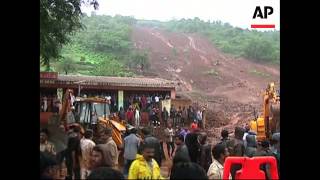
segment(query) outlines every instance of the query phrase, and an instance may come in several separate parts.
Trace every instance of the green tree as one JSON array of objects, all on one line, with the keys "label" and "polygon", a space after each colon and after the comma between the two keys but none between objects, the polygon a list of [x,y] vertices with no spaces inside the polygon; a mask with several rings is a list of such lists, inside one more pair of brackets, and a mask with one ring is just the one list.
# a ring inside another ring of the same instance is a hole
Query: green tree
[{"label": "green tree", "polygon": [[251,38],[253,39],[249,40],[247,44],[244,48],[245,56],[252,59],[260,61],[272,61],[274,57],[273,56],[274,48],[271,42],[267,40],[260,38]]},{"label": "green tree", "polygon": [[280,62],[280,35],[279,31],[275,31],[261,32],[254,30],[243,29],[231,26],[229,23],[223,23],[220,21],[207,22],[203,21],[198,18],[193,19],[188,19],[174,20],[167,22],[163,23],[167,30],[179,32],[190,33],[198,33],[203,35],[209,39],[220,49],[224,52],[237,56],[243,56],[252,59],[260,61],[273,62]]},{"label": "green tree", "polygon": [[138,66],[136,65],[143,65],[144,69],[148,69],[150,66],[150,64],[148,60],[148,54],[145,52],[134,52],[132,56],[131,57],[131,61],[129,67],[134,68]]},{"label": "green tree", "polygon": [[122,73],[124,70],[123,65],[117,61],[113,59],[111,60],[106,60],[100,63],[96,66],[94,71],[92,73],[93,75],[102,76],[124,76],[124,74]]},{"label": "green tree", "polygon": [[43,66],[44,64],[49,70],[50,66],[50,60],[57,59],[59,56],[59,52],[62,46],[69,41],[69,35],[75,31],[82,27],[80,20],[82,14],[81,7],[80,9],[81,4],[88,4],[93,5],[95,9],[99,6],[97,0],[40,0],[40,60]]},{"label": "green tree", "polygon": [[66,57],[64,58],[63,58],[61,62],[58,63],[57,68],[58,71],[61,72],[65,73],[66,75],[71,72],[74,72],[77,68],[77,67],[76,63],[72,57]]}]

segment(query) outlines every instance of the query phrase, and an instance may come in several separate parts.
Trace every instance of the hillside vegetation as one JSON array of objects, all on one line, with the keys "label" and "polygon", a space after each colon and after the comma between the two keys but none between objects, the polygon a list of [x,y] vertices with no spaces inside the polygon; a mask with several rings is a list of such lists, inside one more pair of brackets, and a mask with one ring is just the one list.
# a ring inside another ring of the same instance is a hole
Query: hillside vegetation
[{"label": "hillside vegetation", "polygon": [[[103,16],[94,15],[90,16],[85,16],[81,19],[85,27],[80,31],[74,34],[71,38],[71,42],[63,47],[61,51],[61,58],[51,64],[54,70],[67,74],[70,73],[76,73],[90,75],[117,76],[133,76],[137,68],[142,64],[143,64],[146,69],[148,66],[147,56],[146,52],[139,52],[134,49],[130,37],[132,27],[136,21],[134,18],[129,17],[117,16],[113,17],[109,16]],[[71,64],[68,62],[73,62],[74,67],[70,68],[66,65]]]},{"label": "hillside vegetation", "polygon": [[168,22],[152,21],[141,20],[137,22],[140,25],[144,26],[164,28],[164,29],[175,32],[190,33],[198,33],[208,38],[212,42],[220,49],[224,52],[234,55],[237,57],[244,57],[255,61],[276,63],[280,62],[280,31],[270,31],[262,32],[254,30],[242,29],[234,27],[227,23],[223,23],[220,21],[207,22],[203,21],[198,18],[193,19],[189,19],[173,20]]},{"label": "hillside vegetation", "polygon": [[150,66],[147,50],[141,51],[137,51],[134,47],[134,43],[131,39],[131,34],[133,26],[145,26],[161,28],[170,31],[184,33],[197,33],[206,37],[218,48],[224,52],[239,57],[244,57],[254,61],[273,63],[280,63],[280,35],[279,31],[262,32],[245,30],[233,27],[227,23],[223,23],[219,21],[211,22],[204,22],[198,18],[190,19],[173,20],[166,22],[141,20],[137,20],[132,17],[122,16],[117,15],[113,17],[109,16],[92,14],[90,17],[86,15],[82,17],[81,22],[85,27],[71,36],[71,42],[63,46],[60,52],[60,58],[50,62],[52,70],[67,74],[72,73],[90,75],[117,76],[133,76],[139,72],[141,65],[147,70]]}]

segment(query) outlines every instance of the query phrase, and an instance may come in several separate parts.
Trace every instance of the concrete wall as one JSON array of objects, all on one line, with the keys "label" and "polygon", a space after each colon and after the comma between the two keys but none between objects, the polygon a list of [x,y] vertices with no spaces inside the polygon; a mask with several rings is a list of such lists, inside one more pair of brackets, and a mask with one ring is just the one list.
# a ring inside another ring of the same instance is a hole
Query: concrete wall
[{"label": "concrete wall", "polygon": [[175,99],[176,97],[176,91],[175,90],[171,90],[171,96],[170,94],[171,99]]},{"label": "concrete wall", "polygon": [[188,99],[172,99],[171,102],[171,106],[174,105],[174,107],[178,108],[180,105],[182,109],[184,105],[186,108],[190,106],[188,105],[192,105],[192,101]]}]

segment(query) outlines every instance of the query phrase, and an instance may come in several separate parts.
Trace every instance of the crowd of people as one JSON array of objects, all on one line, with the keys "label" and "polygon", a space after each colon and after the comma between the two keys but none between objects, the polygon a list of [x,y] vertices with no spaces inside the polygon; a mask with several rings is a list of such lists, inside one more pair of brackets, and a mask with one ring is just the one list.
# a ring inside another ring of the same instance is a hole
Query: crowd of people
[{"label": "crowd of people", "polygon": [[40,112],[48,112],[59,113],[59,112],[61,108],[61,104],[60,99],[59,101],[56,95],[42,95],[40,98]]},{"label": "crowd of people", "polygon": [[[120,110],[118,111],[118,115],[121,120],[124,120],[131,125],[135,126],[137,128],[142,125],[147,126],[152,126],[155,128],[162,127],[167,128],[169,120],[174,128],[179,127],[183,127],[188,125],[193,124],[200,128],[204,128],[204,116],[203,116],[205,109],[204,107],[198,108],[194,106],[184,107],[186,106],[176,108],[173,104],[170,109],[166,109],[164,106],[161,111],[159,103],[155,102],[151,102],[151,104],[146,104],[146,106],[138,103],[129,103],[128,109],[126,110],[120,106]],[[143,112],[148,115],[143,117]]]},{"label": "crowd of people", "polygon": [[[151,127],[145,127],[141,129],[133,127],[129,128],[123,139],[123,147],[118,147],[112,138],[112,129],[108,128],[104,128],[101,137],[101,141],[95,143],[92,139],[93,132],[89,128],[85,132],[78,126],[71,127],[66,133],[68,137],[67,147],[60,152],[56,152],[54,145],[48,141],[49,132],[46,130],[41,130],[40,135],[40,161],[41,165],[40,174],[42,178],[55,179],[63,178],[68,179],[156,179],[168,178],[173,179],[179,178],[196,179],[222,179],[225,159],[229,156],[241,156],[245,157],[266,156],[274,156],[277,161],[279,176],[280,178],[280,133],[273,134],[271,142],[265,140],[261,142],[257,142],[255,133],[250,131],[249,126],[235,128],[234,137],[230,137],[228,130],[222,130],[220,143],[214,144],[208,142],[207,135],[202,129],[191,125],[184,128],[173,128],[173,122],[170,118],[166,127],[163,131],[165,138],[163,141],[154,135]],[[169,168],[169,172],[168,177],[164,177],[159,170],[164,160],[172,162]],[[266,179],[271,179],[270,174],[270,164],[262,164],[260,168],[265,174]],[[241,165],[236,165],[231,166],[231,174],[230,179],[234,179],[237,170],[241,170]],[[119,165],[120,153],[124,160],[124,166],[122,169]],[[64,175],[62,174],[64,163],[68,171]]]},{"label": "crowd of people", "polygon": [[[112,137],[112,129],[108,127],[104,127],[84,130],[81,126],[77,125],[66,127],[62,125],[58,128],[67,138],[67,142],[66,147],[57,149],[53,143],[49,141],[50,132],[46,129],[40,130],[40,161],[41,165],[40,172],[41,179],[159,179],[167,178],[174,179],[179,178],[190,179],[222,179],[225,159],[229,156],[245,157],[266,156],[274,156],[277,160],[278,169],[280,169],[280,133],[273,134],[271,142],[267,141],[258,142],[255,133],[250,131],[249,126],[235,128],[234,137],[229,137],[229,132],[222,129],[220,142],[216,144],[209,143],[204,126],[204,122],[205,108],[196,106],[182,107],[177,108],[173,105],[168,110],[164,107],[160,110],[160,100],[170,96],[162,97],[156,94],[151,96],[143,95],[141,96],[133,95],[126,98],[124,106],[129,108],[127,109],[120,107],[118,114],[119,118],[128,124],[126,134],[123,135],[123,144],[118,147]],[[167,177],[163,177],[160,168],[164,160],[169,162],[169,171]],[[270,174],[270,164],[263,164],[260,168],[265,174],[266,179],[271,179]],[[242,168],[240,164],[236,164],[231,167],[231,174],[230,178],[234,179],[237,171]],[[141,127],[142,112],[148,112],[149,118],[149,122],[143,127]],[[99,139],[93,139],[93,131],[99,131]],[[155,133],[154,129],[160,129],[160,135]],[[119,164],[123,158],[123,167]]]}]

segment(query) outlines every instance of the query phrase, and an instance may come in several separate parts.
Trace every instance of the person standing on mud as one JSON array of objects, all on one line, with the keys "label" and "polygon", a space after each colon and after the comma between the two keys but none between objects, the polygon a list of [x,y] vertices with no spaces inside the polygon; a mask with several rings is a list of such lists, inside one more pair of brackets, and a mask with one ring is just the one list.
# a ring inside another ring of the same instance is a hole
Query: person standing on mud
[{"label": "person standing on mud", "polygon": [[174,153],[173,162],[173,166],[178,163],[182,161],[185,162],[189,162],[191,161],[189,155],[188,149],[184,142],[184,136],[180,134],[181,135],[176,135],[175,138],[175,143],[177,147]]},{"label": "person standing on mud", "polygon": [[123,108],[124,107],[120,107],[120,112],[119,110],[118,115],[120,119],[121,120],[125,120],[125,112]]},{"label": "person standing on mud", "polygon": [[200,166],[202,166],[205,170],[207,172],[209,168],[211,163],[212,163],[212,156],[211,152],[212,148],[211,147],[212,145],[207,142],[207,134],[205,132],[201,132],[199,137],[200,147]]},{"label": "person standing on mud", "polygon": [[156,113],[156,109],[153,105],[152,108],[150,112],[151,116],[151,121],[154,127],[155,129],[157,124]]},{"label": "person standing on mud", "polygon": [[256,136],[251,135],[247,135],[246,138],[247,145],[245,151],[245,155],[248,157],[253,157],[257,150],[257,143],[255,137]]},{"label": "person standing on mud", "polygon": [[222,143],[218,143],[218,144],[214,146],[212,150],[213,160],[212,164],[210,166],[208,171],[207,172],[209,179],[221,179],[223,178],[224,164],[225,160],[229,155],[229,153],[227,147]]},{"label": "person standing on mud", "polygon": [[170,118],[172,119],[172,123],[174,127],[176,123],[176,110],[173,104],[170,109]]},{"label": "person standing on mud", "polygon": [[206,108],[204,107],[201,108],[202,118],[202,128],[205,129],[206,127]]},{"label": "person standing on mud", "polygon": [[191,129],[198,129],[198,125],[195,119],[191,124]]},{"label": "person standing on mud", "polygon": [[184,107],[186,106],[183,106],[182,113],[181,123],[182,125],[180,126],[185,126],[186,122],[187,124],[188,118],[188,110]]},{"label": "person standing on mud", "polygon": [[179,106],[179,107],[176,114],[176,121],[177,121],[175,126],[181,126],[182,112],[181,106]]},{"label": "person standing on mud", "polygon": [[[230,154],[230,156],[236,156],[240,157],[244,156],[245,150],[245,148],[243,140],[243,136],[245,131],[244,128],[239,127],[235,127],[235,138],[229,141],[229,143],[227,144]],[[238,164],[236,164],[231,166],[231,171],[232,179],[236,179],[235,178],[236,171],[240,170],[242,166]]]},{"label": "person standing on mud", "polygon": [[252,131],[250,131],[250,127],[249,124],[246,124],[245,127],[245,132],[243,138],[245,148],[246,146],[247,148],[247,143],[246,136],[248,135],[252,135],[256,137],[256,133]]},{"label": "person standing on mud", "polygon": [[187,121],[188,124],[193,122],[194,119],[193,118],[192,106],[189,106],[188,110],[187,108],[188,116],[188,123]]},{"label": "person standing on mud", "polygon": [[200,156],[200,145],[198,141],[199,130],[191,128],[191,133],[187,134],[185,140],[186,145],[188,149],[190,158],[192,162],[197,163]]},{"label": "person standing on mud", "polygon": [[175,141],[176,147],[175,152],[173,154],[173,158],[172,163],[169,174],[171,174],[171,170],[179,163],[186,163],[191,162],[189,155],[188,149],[184,142],[184,138],[183,135],[176,135],[175,137]]},{"label": "person standing on mud", "polygon": [[40,179],[58,179],[58,173],[56,171],[58,164],[56,161],[56,159],[47,153],[45,152],[41,152],[40,150]]},{"label": "person standing on mud", "polygon": [[103,135],[102,135],[104,143],[100,145],[104,152],[105,150],[105,155],[106,161],[110,167],[116,170],[118,169],[118,158],[119,154],[116,143],[114,141],[112,138],[112,129],[108,127],[106,128],[105,129]]},{"label": "person standing on mud", "polygon": [[153,117],[154,119],[153,114],[154,116],[153,106],[149,105],[151,106],[148,106],[147,111],[149,115],[149,118],[148,121],[149,119],[148,126],[152,126],[154,120]]},{"label": "person standing on mud", "polygon": [[131,163],[135,160],[137,152],[138,152],[138,148],[140,144],[140,140],[137,136],[136,134],[137,130],[134,128],[133,128],[129,130],[130,135],[124,138],[124,156],[125,164],[124,171],[124,175],[127,176]]},{"label": "person standing on mud", "polygon": [[134,117],[135,121],[135,127],[138,129],[140,125],[140,112],[137,106],[135,109],[135,119]]},{"label": "person standing on mud", "polygon": [[151,105],[151,101],[152,99],[149,94],[146,99],[147,99],[147,107],[148,109]]},{"label": "person standing on mud", "polygon": [[129,169],[129,172],[128,179],[163,179],[160,174],[160,166],[154,158],[153,158],[155,154],[155,149],[153,143],[152,143],[145,142],[141,144],[141,154],[137,154],[135,159],[132,163]]},{"label": "person standing on mud", "polygon": [[235,134],[234,132],[235,137],[229,141],[228,146],[230,152],[230,156],[243,156],[245,151],[244,143],[243,138],[243,137],[245,130],[243,128],[239,127],[235,127]]},{"label": "person standing on mud", "polygon": [[[197,111],[196,111],[195,107],[192,107],[192,117],[193,121],[197,121]],[[197,123],[198,123],[199,122],[197,122]]]},{"label": "person standing on mud", "polygon": [[82,179],[86,179],[88,177],[89,173],[90,160],[93,147],[95,146],[95,144],[92,140],[93,136],[93,131],[88,129],[85,133],[83,138],[80,140],[80,144],[82,156],[81,167],[81,177]]},{"label": "person standing on mud", "polygon": [[202,111],[200,111],[200,109],[197,110],[196,119],[200,129],[201,128],[203,127],[202,124]]},{"label": "person standing on mud", "polygon": [[[160,144],[160,141],[155,137],[151,135],[151,133],[150,129],[145,127],[141,131],[142,134],[141,135],[142,138],[144,143],[147,143],[152,145],[154,149],[154,158],[157,162],[159,166],[161,166],[162,156],[162,148]],[[140,155],[142,153],[142,149],[140,148],[138,149]]]},{"label": "person standing on mud", "polygon": [[221,131],[221,138],[220,143],[221,143],[225,144],[228,149],[227,145],[228,145],[230,140],[229,135],[229,134],[228,130],[224,129]]},{"label": "person standing on mud", "polygon": [[187,127],[184,127],[179,133],[179,135],[183,135],[184,139],[185,142],[185,139],[188,133],[189,135],[190,132]]},{"label": "person standing on mud", "polygon": [[159,115],[159,111],[160,111],[158,107],[156,106],[155,105],[152,109],[151,113],[151,117],[153,124],[154,128],[160,127]]},{"label": "person standing on mud", "polygon": [[66,157],[67,175],[66,179],[79,179],[81,178],[80,171],[80,164],[82,156],[80,142],[79,136],[74,136],[70,136],[69,135],[67,148],[65,153]]},{"label": "person standing on mud", "polygon": [[105,152],[101,146],[101,144],[97,144],[99,145],[94,146],[92,150],[90,161],[90,171],[94,171],[93,170],[98,168],[101,167],[110,167],[107,162],[105,156],[106,158],[106,150]]},{"label": "person standing on mud", "polygon": [[147,107],[147,99],[145,95],[143,94],[141,98],[141,104],[142,110],[145,110]]},{"label": "person standing on mud", "polygon": [[48,130],[46,129],[44,129],[40,131],[40,150],[41,152],[45,152],[54,156],[56,155],[55,147],[52,143],[48,141]]},{"label": "person standing on mud", "polygon": [[168,154],[169,159],[172,159],[172,157],[174,149],[174,144],[173,139],[175,132],[174,134],[174,129],[172,128],[172,124],[170,123],[168,123],[168,127],[165,129],[164,133],[166,137],[166,142]]},{"label": "person standing on mud", "polygon": [[155,97],[155,102],[156,106],[159,106],[160,104],[159,105],[160,101],[160,96],[159,98],[158,93]]},{"label": "person standing on mud", "polygon": [[132,108],[132,106],[130,105],[128,110],[126,114],[127,122],[131,125],[133,125],[134,114]]},{"label": "person standing on mud", "polygon": [[165,106],[163,109],[162,115],[162,119],[164,122],[165,126],[169,125],[168,124],[169,113],[168,112]]}]

